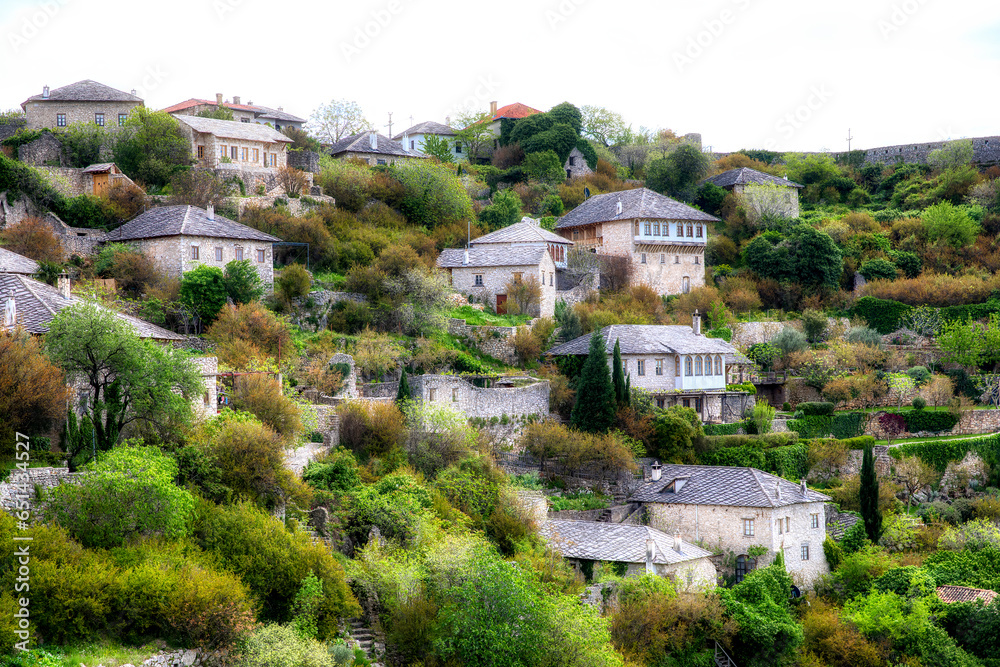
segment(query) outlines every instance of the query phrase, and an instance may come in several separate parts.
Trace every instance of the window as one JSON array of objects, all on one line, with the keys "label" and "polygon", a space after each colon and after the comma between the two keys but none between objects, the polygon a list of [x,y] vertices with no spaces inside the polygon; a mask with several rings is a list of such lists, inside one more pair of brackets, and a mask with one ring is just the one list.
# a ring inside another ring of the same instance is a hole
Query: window
[{"label": "window", "polygon": [[682,406],[685,408],[689,408],[691,407],[690,403],[690,399],[686,398],[682,400]]},{"label": "window", "polygon": [[661,264],[665,264],[665,254],[660,253],[660,262]]},{"label": "window", "polygon": [[640,359],[636,361],[637,367],[637,375],[644,376],[645,372],[645,360]]},{"label": "window", "polygon": [[778,518],[777,523],[778,531],[779,535],[784,533],[783,532],[783,520]]},{"label": "window", "polygon": [[700,265],[700,257],[697,255],[695,255],[694,258],[694,264],[698,265],[699,263]]},{"label": "window", "polygon": [[199,258],[199,247],[197,246],[191,246],[191,259],[194,260],[198,260]]},{"label": "window", "polygon": [[227,150],[227,146],[221,144],[220,149],[220,158],[227,158],[228,154]]},{"label": "window", "polygon": [[[741,555],[737,557],[735,569],[736,579],[736,583],[740,583],[745,578],[748,571],[748,566],[749,556]],[[745,525],[746,520],[744,520]],[[752,526],[752,519],[751,524]]]},{"label": "window", "polygon": [[754,527],[754,519],[742,519],[743,527],[743,535],[749,537],[755,536]]},{"label": "window", "polygon": [[696,238],[702,238],[702,231],[703,229],[701,225],[697,225],[696,228]]},{"label": "window", "polygon": [[811,521],[810,527],[814,529],[819,528],[819,516],[816,512],[810,515]]},{"label": "window", "polygon": [[664,362],[663,359],[655,359],[655,374],[659,376],[663,375]]},{"label": "window", "polygon": [[645,236],[649,236],[651,233],[651,223],[647,221],[643,225],[643,231]]},{"label": "window", "polygon": [[230,158],[235,162],[238,158],[238,154],[239,148],[236,146],[231,146],[230,149]]},{"label": "window", "polygon": [[215,247],[214,250],[215,257],[215,261],[220,262],[223,260],[223,247]]},{"label": "window", "polygon": [[436,388],[429,388],[428,391],[428,401],[431,402],[435,401],[436,395]]},{"label": "window", "polygon": [[56,123],[58,127],[64,127],[67,125],[66,118],[66,113],[58,113],[57,116],[57,123]]},{"label": "window", "polygon": [[383,165],[383,166],[387,164],[385,159],[377,159],[377,165]]},{"label": "window", "polygon": [[554,286],[554,274],[553,272],[549,272],[549,284],[550,286]]},{"label": "window", "polygon": [[250,160],[249,159],[249,149],[247,148],[242,148],[241,151],[241,160],[245,162]]},{"label": "window", "polygon": [[104,126],[105,123],[104,118],[104,113],[95,113],[95,123],[99,126]]},{"label": "window", "polygon": [[259,249],[256,251],[257,261],[259,263],[263,263],[266,259],[266,251],[263,249]]},{"label": "window", "polygon": [[675,376],[679,377],[681,374],[681,359],[678,354],[675,358]]},{"label": "window", "polygon": [[574,230],[572,236],[574,241],[579,239],[579,231]]},{"label": "window", "polygon": [[702,376],[703,374],[702,358],[700,356],[696,356],[694,362],[694,376]]},{"label": "window", "polygon": [[253,150],[253,162],[259,162],[259,149],[255,148]]},{"label": "window", "polygon": [[452,392],[452,402],[458,402],[458,389],[453,387]]},{"label": "window", "polygon": [[481,274],[475,274],[474,277],[474,282],[475,286],[483,286],[483,275]]},{"label": "window", "polygon": [[647,258],[646,253],[641,253],[641,262],[642,264],[646,264],[647,262]]},{"label": "window", "polygon": [[685,376],[693,376],[693,362],[690,356],[685,357]]},{"label": "window", "polygon": [[513,283],[518,284],[522,282],[522,276],[523,276],[522,272],[514,272],[513,275]]},{"label": "window", "polygon": [[655,236],[659,236],[659,230],[660,226],[658,222],[654,222],[652,225],[652,235]]},{"label": "window", "polygon": [[[275,167],[276,167],[277,161],[277,154],[275,153],[271,153],[270,156],[270,165],[268,166]],[[382,161],[381,164],[384,164],[384,161]]]},{"label": "window", "polygon": [[204,157],[204,146],[202,145],[198,145],[197,148],[197,158],[199,159],[203,159]]},{"label": "window", "polygon": [[576,165],[576,158],[575,156],[571,156],[568,158],[569,162],[569,166],[571,166],[571,167]]},{"label": "window", "polygon": [[680,259],[679,256],[675,256],[675,264],[679,264],[680,263]]},{"label": "window", "polygon": [[637,220],[634,224],[634,232],[635,236],[639,236],[640,232],[640,224]]},{"label": "window", "polygon": [[805,544],[801,546],[801,560],[809,560],[809,545]]},{"label": "window", "polygon": [[785,532],[788,533],[790,532],[790,517],[785,517]]},{"label": "window", "polygon": [[658,408],[662,408],[661,409],[665,407],[665,399],[663,398],[657,398],[656,400],[656,404]]},{"label": "window", "polygon": [[722,360],[721,356],[716,356],[715,361],[715,375],[719,376],[723,375],[722,364]]},{"label": "window", "polygon": [[690,292],[690,279],[687,275],[682,278],[682,294],[686,294]]},{"label": "window", "polygon": [[689,237],[693,237],[693,225],[687,225],[687,232],[686,236]]},{"label": "window", "polygon": [[118,114],[118,125],[120,126],[124,126],[127,119],[127,114],[120,114],[122,113]]},{"label": "window", "polygon": [[457,154],[462,153],[462,148],[461,144],[457,143],[455,145],[455,153]]},{"label": "window", "polygon": [[704,361],[705,375],[710,377],[712,374],[712,361],[711,357],[706,356]]},{"label": "window", "polygon": [[415,140],[410,140],[410,150],[414,150],[415,148]]},{"label": "window", "polygon": [[235,250],[235,259],[238,260],[243,260],[243,248],[241,247],[236,247]]}]

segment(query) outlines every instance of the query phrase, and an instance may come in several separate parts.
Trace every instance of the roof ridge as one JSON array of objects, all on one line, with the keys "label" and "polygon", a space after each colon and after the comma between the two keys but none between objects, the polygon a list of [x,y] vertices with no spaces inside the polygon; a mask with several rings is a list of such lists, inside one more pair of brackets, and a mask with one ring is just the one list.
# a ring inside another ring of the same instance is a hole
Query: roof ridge
[{"label": "roof ridge", "polygon": [[774,501],[768,493],[762,481],[757,473],[760,472],[763,474],[767,474],[762,471],[757,470],[756,468],[748,467],[753,477],[757,483],[761,491],[771,507],[777,507]]},{"label": "roof ridge", "polygon": [[58,313],[47,303],[43,297],[36,293],[29,283],[24,280],[22,275],[18,274],[12,274],[33,297],[51,314],[54,316]]}]

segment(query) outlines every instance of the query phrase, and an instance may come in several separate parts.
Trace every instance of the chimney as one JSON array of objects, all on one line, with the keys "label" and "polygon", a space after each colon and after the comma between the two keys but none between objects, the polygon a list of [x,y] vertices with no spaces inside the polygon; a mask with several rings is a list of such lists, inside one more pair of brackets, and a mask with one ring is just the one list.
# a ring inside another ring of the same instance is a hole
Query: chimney
[{"label": "chimney", "polygon": [[14,295],[13,288],[11,288],[8,298],[7,297],[4,313],[3,328],[5,329],[12,328],[17,324],[17,316],[16,301]]},{"label": "chimney", "polygon": [[694,335],[701,335],[701,317],[699,311],[696,309],[692,316],[692,328]]},{"label": "chimney", "polygon": [[136,89],[132,88],[130,93],[132,96],[136,96],[137,94],[137,93]]},{"label": "chimney", "polygon": [[621,201],[619,197],[617,204],[617,211],[616,215],[621,215],[623,212],[623,206]]},{"label": "chimney", "polygon": [[675,551],[682,554],[683,553],[682,548],[682,544],[680,531],[676,530],[674,534],[674,538],[673,547]]},{"label": "chimney", "polygon": [[43,99],[48,99],[49,97],[49,86],[45,85],[44,87],[43,85],[43,90],[42,95]]},{"label": "chimney", "polygon": [[781,494],[780,481],[776,481],[775,486],[775,496],[776,500],[781,500]]},{"label": "chimney", "polygon": [[662,467],[657,461],[653,461],[655,462],[651,466],[651,481],[658,481],[661,479],[662,471]]},{"label": "chimney", "polygon": [[403,132],[402,137],[402,145],[405,150],[409,151],[410,149],[409,140],[409,136],[407,132]]},{"label": "chimney", "polygon": [[497,111],[497,101],[491,101],[490,104],[490,111],[491,117],[495,115]]},{"label": "chimney", "polygon": [[240,96],[233,96],[232,101],[233,99],[233,104],[238,105],[240,104]]},{"label": "chimney", "polygon": [[808,491],[806,481],[803,477],[800,481],[801,490],[803,497],[808,497]]},{"label": "chimney", "polygon": [[377,150],[378,146],[378,142],[377,133],[373,130],[369,132],[369,141],[371,149]]},{"label": "chimney", "polygon": [[214,205],[209,204],[206,209],[206,216],[209,221],[215,221],[214,209]]},{"label": "chimney", "polygon": [[446,116],[445,119],[445,125],[449,126],[450,128],[450,116]]},{"label": "chimney", "polygon": [[655,550],[655,543],[651,538],[647,538],[646,543],[646,547],[645,568],[647,573],[655,573],[655,570],[653,562]]},{"label": "chimney", "polygon": [[464,259],[463,264],[467,266],[470,262],[469,254],[469,250],[467,248],[464,252]]},{"label": "chimney", "polygon": [[221,107],[223,104],[223,94],[221,93],[216,93],[216,102],[217,106]]},{"label": "chimney", "polygon": [[66,299],[71,299],[71,279],[67,273],[64,272],[59,275],[57,281],[57,288],[61,294]]},{"label": "chimney", "polygon": [[283,111],[283,106],[280,106],[276,109],[280,112]]}]

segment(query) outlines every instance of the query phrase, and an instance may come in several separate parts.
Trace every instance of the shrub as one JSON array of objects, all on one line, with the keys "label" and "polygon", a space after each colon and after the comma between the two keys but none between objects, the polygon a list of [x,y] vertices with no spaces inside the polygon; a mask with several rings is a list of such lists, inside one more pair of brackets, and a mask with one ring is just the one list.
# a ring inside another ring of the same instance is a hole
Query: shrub
[{"label": "shrub", "polygon": [[360,486],[361,482],[357,461],[349,450],[339,448],[322,457],[309,463],[303,472],[303,478],[305,482],[316,488],[332,491],[347,491]]},{"label": "shrub", "polygon": [[0,232],[0,244],[6,250],[22,255],[39,262],[62,262],[65,256],[58,238],[51,229],[42,219],[35,217],[27,217],[16,225],[9,225]]},{"label": "shrub", "polygon": [[883,335],[890,333],[899,328],[901,319],[910,312],[911,307],[902,303],[880,299],[865,295],[857,300],[851,310],[852,316],[862,317],[872,329]]},{"label": "shrub", "polygon": [[859,326],[850,328],[845,339],[850,343],[862,344],[871,347],[876,347],[881,348],[882,344],[881,336],[878,331],[865,326]]},{"label": "shrub", "polygon": [[54,488],[45,513],[49,519],[67,528],[75,538],[88,547],[108,548],[120,546],[127,540],[141,536],[162,536],[175,539],[186,534],[188,520],[194,506],[194,499],[189,492],[176,486],[177,462],[154,447],[126,446],[104,453],[98,462],[85,466],[91,473],[83,477],[78,484],[63,484]]},{"label": "shrub", "polygon": [[[15,452],[16,432],[24,433],[30,436],[44,432],[65,416],[68,393],[64,376],[60,369],[50,362],[38,337],[30,336],[25,332],[16,330],[12,332],[0,332],[0,386],[5,388],[0,394],[0,454],[14,458]],[[33,438],[30,445],[33,450],[38,447],[38,438]]]},{"label": "shrub", "polygon": [[292,438],[303,429],[298,406],[289,398],[284,395],[278,379],[262,374],[253,374],[236,378],[232,403],[234,409],[247,411],[255,416],[281,437]]},{"label": "shrub", "polygon": [[259,300],[263,296],[264,288],[260,276],[250,260],[232,260],[225,266],[224,275],[226,291],[230,299],[236,304],[244,304]]},{"label": "shrub", "polygon": [[243,641],[240,647],[238,667],[330,667],[331,659],[325,646],[314,639],[302,636],[290,626],[271,624],[262,627]]},{"label": "shrub", "polygon": [[924,398],[917,396],[912,401],[912,406],[914,410],[922,410],[927,407],[927,402]]},{"label": "shrub", "polygon": [[828,325],[827,318],[823,312],[811,309],[806,309],[802,316],[802,322],[806,337],[809,342],[816,343],[825,339]]},{"label": "shrub", "polygon": [[914,366],[906,371],[906,374],[913,379],[917,386],[921,386],[929,380],[931,376],[931,374],[925,366]]},{"label": "shrub", "polygon": [[939,432],[951,430],[959,422],[959,417],[949,412],[941,411],[925,411],[921,409],[901,411],[906,426],[906,430],[912,433],[924,431]]},{"label": "shrub", "polygon": [[287,301],[296,298],[305,296],[309,293],[312,282],[312,278],[308,271],[300,264],[292,264],[284,268],[278,281],[278,293]]},{"label": "shrub", "polygon": [[394,403],[373,403],[349,401],[340,404],[337,410],[340,421],[340,442],[356,455],[365,459],[375,456],[384,456],[403,443],[406,433],[404,415]]},{"label": "shrub", "polygon": [[782,352],[783,356],[787,356],[794,352],[800,351],[804,349],[808,346],[808,341],[805,334],[789,327],[785,327],[782,331],[775,335],[768,343]]},{"label": "shrub", "polygon": [[245,304],[224,307],[206,333],[206,338],[216,343],[220,350],[220,361],[238,368],[242,366],[233,363],[229,351],[237,341],[252,345],[273,358],[281,347],[292,353],[290,326],[282,317],[276,315],[257,301]]},{"label": "shrub", "polygon": [[181,281],[180,292],[180,301],[194,311],[204,323],[209,323],[214,320],[222,308],[226,305],[227,295],[224,274],[220,268],[203,264],[193,270],[184,273]]},{"label": "shrub", "polygon": [[835,406],[833,403],[825,402],[801,402],[796,407],[796,411],[800,412],[805,416],[831,416],[834,414]]},{"label": "shrub", "polygon": [[898,277],[898,270],[895,264],[887,260],[877,258],[868,260],[862,263],[859,271],[864,278],[869,281],[877,279],[894,280]]}]

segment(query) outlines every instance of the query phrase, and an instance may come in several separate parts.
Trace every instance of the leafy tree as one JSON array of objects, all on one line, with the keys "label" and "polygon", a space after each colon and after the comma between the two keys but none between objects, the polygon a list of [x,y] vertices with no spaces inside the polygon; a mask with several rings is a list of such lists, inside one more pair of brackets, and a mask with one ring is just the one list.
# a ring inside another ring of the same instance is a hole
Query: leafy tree
[{"label": "leafy tree", "polygon": [[280,349],[290,350],[292,341],[290,327],[284,319],[266,308],[259,302],[251,302],[246,304],[224,307],[206,332],[205,337],[217,344],[220,359],[233,365],[225,358],[230,347],[250,346],[269,357],[277,357]]},{"label": "leafy tree", "polygon": [[520,221],[522,204],[519,195],[511,189],[498,191],[492,198],[492,203],[483,208],[479,215],[480,221],[484,223],[493,231]]},{"label": "leafy tree", "polygon": [[437,135],[425,135],[422,150],[424,154],[432,156],[445,163],[452,163],[454,160],[454,155],[452,151],[451,142]]},{"label": "leafy tree", "polygon": [[980,224],[971,217],[966,208],[953,206],[950,202],[942,202],[926,208],[922,213],[921,218],[925,229],[930,240],[943,242],[957,249],[972,245],[980,231]]},{"label": "leafy tree", "polygon": [[762,277],[769,278],[782,282],[793,281],[808,287],[816,288],[824,286],[833,287],[837,285],[843,270],[842,253],[830,236],[803,223],[792,228],[785,238],[773,232],[766,232],[753,239],[743,250],[743,258],[746,266]]},{"label": "leafy tree", "polygon": [[572,340],[583,334],[582,324],[578,315],[572,306],[562,300],[558,300],[555,306],[555,317],[560,328],[560,335],[563,340],[568,341]]},{"label": "leafy tree", "polygon": [[551,150],[557,155],[560,165],[564,164],[570,153],[577,144],[582,126],[582,118],[579,110],[568,102],[554,106],[548,113],[536,114],[517,120],[508,136],[503,139],[505,144],[519,143],[526,154]]},{"label": "leafy tree", "polygon": [[970,139],[963,139],[947,142],[942,148],[931,151],[928,155],[928,163],[934,167],[942,170],[965,166],[971,162],[974,152],[973,141]]},{"label": "leafy tree", "polygon": [[104,128],[92,122],[79,122],[71,124],[59,133],[59,138],[66,152],[71,167],[82,168],[100,162],[102,148],[109,139],[108,135]]},{"label": "leafy tree", "polygon": [[444,226],[458,222],[463,222],[473,215],[471,200],[461,180],[455,176],[453,169],[445,164],[435,164],[428,161],[410,161],[392,165],[389,169],[390,174],[402,185],[403,191],[399,207],[401,211],[412,224],[430,227]]},{"label": "leafy tree", "polygon": [[320,105],[311,115],[307,127],[308,131],[321,141],[332,144],[344,138],[372,128],[372,124],[366,119],[360,105],[355,101],[335,99],[328,103]]},{"label": "leafy tree", "polygon": [[705,183],[699,187],[695,201],[697,205],[710,214],[717,215],[720,211],[727,194],[726,190],[712,183]]},{"label": "leafy tree", "polygon": [[232,260],[226,266],[224,272],[224,282],[227,295],[237,305],[244,304],[259,300],[263,296],[264,290],[260,276],[250,260]]},{"label": "leafy tree", "polygon": [[612,375],[612,379],[617,406],[620,408],[625,406],[626,398],[626,391],[624,373],[621,356],[620,344],[618,338],[616,340],[613,352]]},{"label": "leafy tree", "polygon": [[223,105],[212,105],[212,107],[208,109],[204,109],[198,112],[195,116],[206,118],[229,121],[234,121],[234,115],[231,109]]},{"label": "leafy tree", "polygon": [[316,152],[320,152],[322,148],[320,142],[311,136],[305,131],[293,126],[287,126],[280,131],[294,142],[289,146],[289,150],[304,150]]},{"label": "leafy tree", "polygon": [[907,493],[907,509],[908,511],[914,495],[928,485],[936,483],[939,479],[939,475],[936,469],[922,460],[917,456],[911,456],[903,459],[894,465],[896,478],[901,481]]},{"label": "leafy tree", "polygon": [[0,232],[0,244],[6,250],[22,255],[39,262],[54,262],[61,263],[65,257],[59,239],[48,225],[40,218],[29,216],[24,219],[17,225],[9,225]]},{"label": "leafy tree", "polygon": [[895,280],[898,276],[898,269],[892,262],[879,258],[866,260],[861,266],[859,271],[866,280],[882,279],[885,280]]},{"label": "leafy tree", "polygon": [[546,183],[554,183],[565,180],[566,176],[563,166],[564,162],[561,162],[553,150],[547,150],[542,152],[530,153],[526,155],[524,163],[524,170],[534,179]]},{"label": "leafy tree", "polygon": [[577,387],[577,398],[571,416],[571,424],[580,430],[594,433],[605,432],[615,423],[615,390],[611,380],[603,338],[599,331],[595,331],[591,338],[587,357],[580,375]]},{"label": "leafy tree", "polygon": [[862,517],[867,535],[871,542],[877,544],[878,540],[881,535],[882,516],[878,505],[879,497],[879,482],[874,464],[873,447],[869,446],[864,449],[860,478],[859,497]]},{"label": "leafy tree", "polygon": [[82,380],[90,391],[86,413],[93,423],[97,448],[105,451],[115,445],[124,427],[133,423],[145,423],[159,430],[161,435],[175,423],[190,418],[191,399],[203,391],[200,375],[184,354],[169,347],[162,347],[140,339],[131,326],[112,312],[92,302],[83,302],[63,309],[52,320],[45,342],[48,357],[72,378]]},{"label": "leafy tree", "polygon": [[291,439],[302,430],[300,412],[297,405],[283,394],[281,384],[278,379],[262,374],[252,374],[241,378],[236,383],[233,394],[233,408],[251,413],[271,429],[283,437]]},{"label": "leafy tree", "polygon": [[15,448],[15,433],[20,432],[29,435],[40,435],[63,415],[68,394],[62,372],[44,354],[40,341],[19,329],[0,331],[0,453],[13,457]]},{"label": "leafy tree", "polygon": [[176,460],[155,447],[130,446],[115,449],[103,454],[97,462],[91,462],[85,468],[91,473],[82,477],[77,484],[63,484],[54,488],[46,508],[47,518],[61,525],[86,547],[107,549],[121,546],[128,538],[160,536],[176,540],[188,533],[188,520],[194,508],[194,497],[174,483],[178,470]]},{"label": "leafy tree", "polygon": [[688,144],[683,144],[675,149],[665,157],[654,160],[647,166],[646,187],[651,189],[685,201],[693,201],[697,193],[697,183],[709,173],[710,159],[696,147]]},{"label": "leafy tree", "polygon": [[702,438],[704,433],[698,414],[691,408],[685,408],[678,406],[671,407],[657,412],[653,424],[653,448],[655,453],[661,461],[675,463],[695,463],[695,446]]},{"label": "leafy tree", "polygon": [[583,135],[592,139],[607,147],[623,143],[623,139],[627,138],[628,127],[621,115],[603,107],[585,105],[580,108],[582,116],[582,131]]},{"label": "leafy tree", "polygon": [[403,369],[401,375],[397,391],[396,400],[395,398],[397,404],[401,404],[407,401],[411,400],[411,389],[410,389],[405,369]]},{"label": "leafy tree", "polygon": [[116,133],[113,151],[116,164],[133,180],[156,186],[166,185],[177,170],[192,163],[190,143],[183,135],[178,121],[167,113],[140,106],[130,112],[124,126]]},{"label": "leafy tree", "polygon": [[214,171],[209,169],[181,169],[170,178],[171,195],[170,200],[171,205],[189,205],[201,208],[220,204],[224,198],[231,196],[233,189],[232,184],[217,177]]},{"label": "leafy tree", "polygon": [[191,271],[184,273],[181,282],[179,300],[185,305],[193,310],[205,324],[213,321],[227,301],[227,292],[225,276],[220,268],[203,264]]},{"label": "leafy tree", "polygon": [[457,122],[463,128],[456,130],[456,143],[464,148],[465,153],[470,161],[484,157],[487,147],[490,147],[495,139],[495,135],[490,128],[492,117],[489,112],[459,114]]}]

